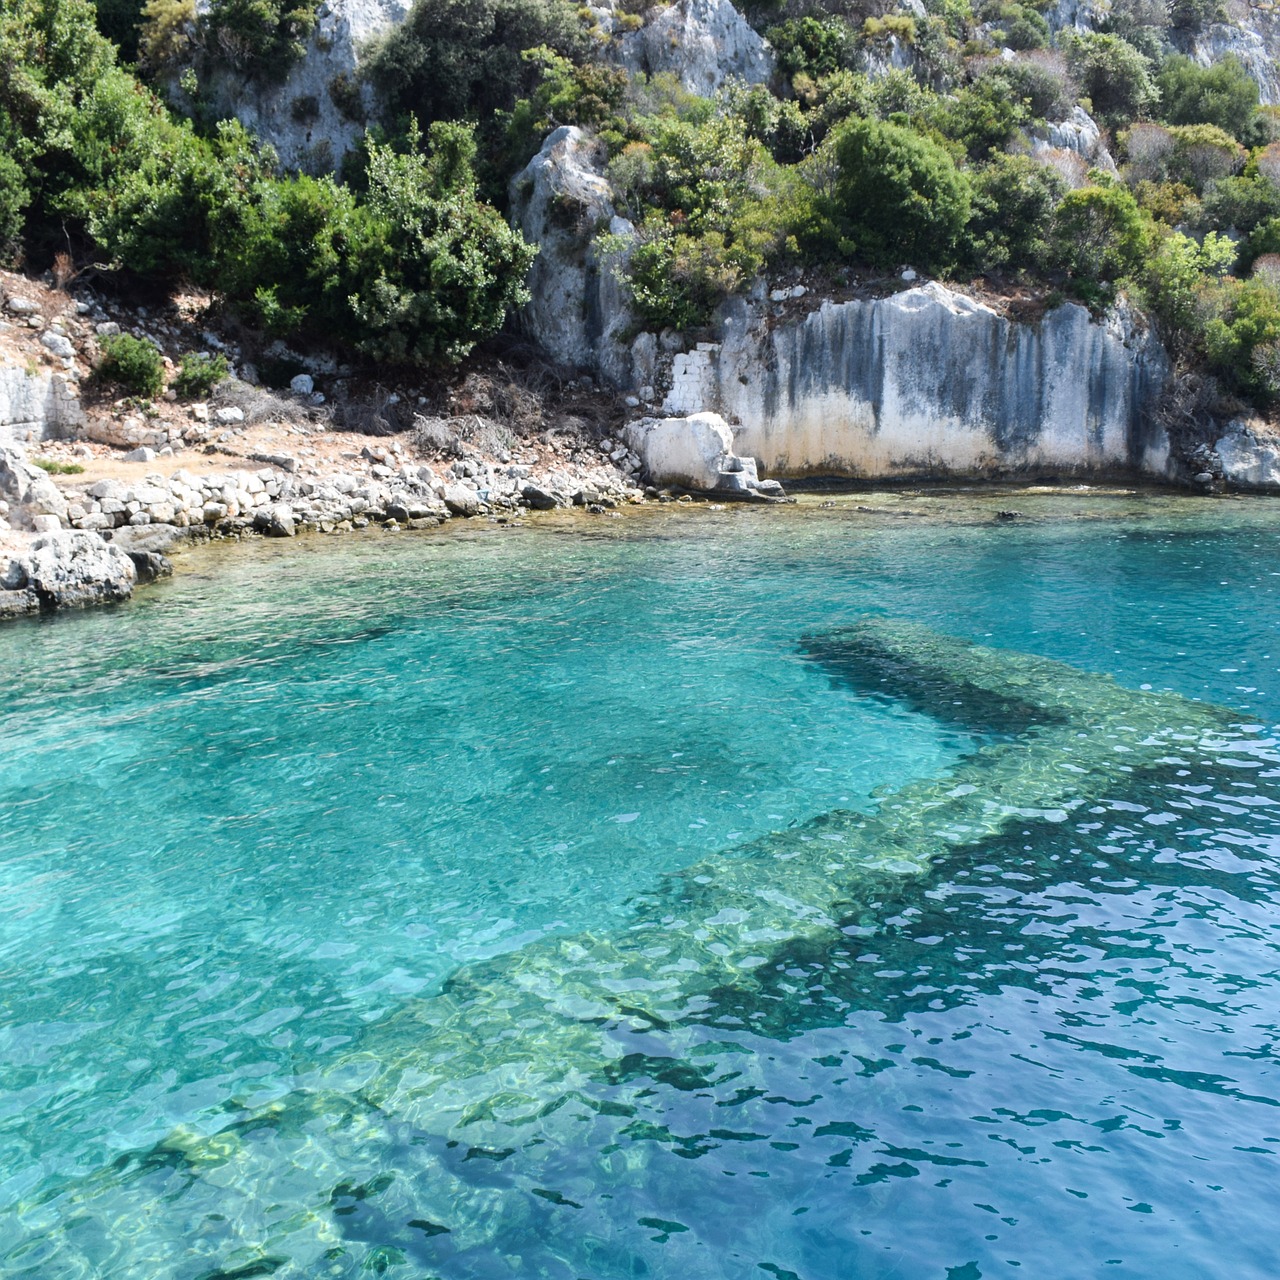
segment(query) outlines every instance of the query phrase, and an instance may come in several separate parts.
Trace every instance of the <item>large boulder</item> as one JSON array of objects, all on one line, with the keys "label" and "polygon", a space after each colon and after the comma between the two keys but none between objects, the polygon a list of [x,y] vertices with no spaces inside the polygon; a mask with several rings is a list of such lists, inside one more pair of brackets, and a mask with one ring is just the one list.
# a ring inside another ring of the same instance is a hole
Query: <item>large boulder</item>
[{"label": "large boulder", "polygon": [[16,528],[34,529],[36,517],[51,516],[64,524],[68,516],[67,504],[61,493],[45,472],[29,463],[21,451],[15,448],[0,446],[0,499],[10,504],[9,522]]},{"label": "large boulder", "polygon": [[125,552],[89,532],[71,531],[36,537],[29,553],[18,562],[25,572],[27,588],[35,593],[43,610],[48,611],[117,602],[130,598],[137,575],[133,561]]},{"label": "large boulder", "polygon": [[622,435],[626,444],[638,456],[651,483],[732,497],[781,497],[781,488],[776,481],[760,481],[754,458],[738,457],[733,450],[733,431],[719,414],[701,412],[682,417],[640,419],[625,426]]},{"label": "large boulder", "polygon": [[621,338],[631,324],[631,315],[610,254],[602,252],[596,237],[603,228],[625,238],[635,233],[630,223],[616,215],[612,190],[601,169],[599,151],[576,126],[563,126],[549,134],[538,153],[510,185],[514,220],[523,237],[540,248],[527,280],[532,298],[520,314],[526,330],[556,360],[567,365],[590,368],[615,381],[624,373]]},{"label": "large boulder", "polygon": [[735,79],[751,83],[766,83],[773,74],[773,55],[768,43],[751,27],[730,0],[680,0],[655,14],[643,27],[622,37],[618,44],[617,60],[628,70],[648,74],[673,74],[688,91],[703,96],[712,96],[726,81]]},{"label": "large boulder", "polygon": [[1236,420],[1229,423],[1214,447],[1221,465],[1222,478],[1232,487],[1251,490],[1280,491],[1280,439],[1270,433],[1260,424]]}]

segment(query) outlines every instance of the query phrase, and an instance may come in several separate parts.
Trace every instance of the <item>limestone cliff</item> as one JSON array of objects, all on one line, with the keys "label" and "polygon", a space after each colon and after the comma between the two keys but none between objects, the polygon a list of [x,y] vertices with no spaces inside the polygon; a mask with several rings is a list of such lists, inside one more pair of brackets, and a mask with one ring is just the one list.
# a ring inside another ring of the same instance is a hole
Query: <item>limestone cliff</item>
[{"label": "limestone cliff", "polygon": [[824,303],[801,317],[779,323],[762,292],[726,307],[720,340],[675,357],[663,409],[673,415],[713,409],[735,424],[734,449],[757,458],[770,474],[866,477],[963,475],[1144,473],[1157,478],[1170,475],[1169,442],[1151,413],[1169,370],[1160,344],[1123,307],[1099,323],[1077,304],[1058,305],[1034,323],[1011,321],[976,300],[931,283],[882,299]]}]

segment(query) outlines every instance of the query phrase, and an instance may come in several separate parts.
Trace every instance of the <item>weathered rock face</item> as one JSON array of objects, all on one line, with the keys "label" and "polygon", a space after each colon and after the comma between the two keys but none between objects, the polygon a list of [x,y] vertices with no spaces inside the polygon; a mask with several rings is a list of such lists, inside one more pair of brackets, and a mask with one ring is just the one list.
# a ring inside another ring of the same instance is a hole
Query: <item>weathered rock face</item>
[{"label": "weathered rock face", "polygon": [[1280,438],[1267,433],[1258,426],[1237,420],[1230,423],[1214,447],[1220,465],[1222,479],[1232,488],[1275,492],[1280,490]]},{"label": "weathered rock face", "polygon": [[704,412],[684,417],[642,419],[628,424],[622,434],[627,445],[638,455],[651,482],[661,486],[672,486],[739,497],[781,497],[781,487],[774,481],[759,481],[755,458],[737,456],[734,451],[734,433],[719,414]]},{"label": "weathered rock face", "polygon": [[71,531],[37,537],[26,554],[8,560],[0,575],[0,618],[42,611],[50,611],[119,602],[129,598],[137,577],[135,566],[129,555],[91,533]]},{"label": "weathered rock face", "polygon": [[45,472],[27,462],[20,450],[0,446],[0,499],[8,504],[8,523],[20,529],[37,527],[35,522],[43,517],[51,517],[62,523],[67,520],[68,506],[60,491]]},{"label": "weathered rock face", "polygon": [[1114,159],[1104,143],[1099,126],[1083,108],[1077,105],[1065,120],[1049,123],[1044,127],[1043,135],[1032,138],[1032,151],[1036,156],[1051,151],[1066,151],[1078,156],[1085,164],[1114,174],[1118,171]]},{"label": "weathered rock face", "polygon": [[768,82],[773,72],[773,56],[769,46],[753,29],[729,0],[679,0],[675,4],[652,15],[644,27],[623,37],[618,45],[617,61],[629,71],[651,75],[672,73],[689,92],[711,97],[727,80],[736,79],[752,83]]},{"label": "weathered rock face", "polygon": [[1280,104],[1280,69],[1277,65],[1277,57],[1280,53],[1280,21],[1275,14],[1251,6],[1238,25],[1214,24],[1197,36],[1190,51],[1193,57],[1201,66],[1209,66],[1233,54],[1258,84],[1261,102],[1263,106]]},{"label": "weathered rock face", "polygon": [[84,422],[84,415],[78,398],[72,386],[63,375],[44,369],[29,369],[23,366],[0,366],[0,446],[17,441],[44,439],[70,433]]},{"label": "weathered rock face", "polygon": [[274,146],[285,169],[316,173],[337,169],[345,153],[357,146],[365,130],[364,118],[374,107],[371,91],[357,82],[356,73],[363,49],[380,34],[406,20],[412,0],[324,0],[304,57],[291,70],[282,84],[262,86],[251,83],[238,73],[226,72],[215,77],[207,92],[218,113],[236,117],[253,133]]},{"label": "weathered rock face", "polygon": [[632,234],[631,224],[616,216],[611,188],[599,168],[594,150],[577,126],[563,126],[549,135],[538,153],[512,182],[511,192],[516,224],[527,240],[540,246],[528,280],[532,297],[521,316],[527,331],[557,360],[568,365],[595,368],[612,380],[622,380],[626,363],[619,341],[632,319],[610,258],[591,242],[602,225],[621,236]]},{"label": "weathered rock face", "polygon": [[726,309],[722,341],[676,357],[664,410],[673,415],[713,409],[735,423],[735,445],[777,476],[817,474],[863,477],[970,475],[1142,473],[1162,478],[1171,474],[1168,439],[1147,413],[1167,376],[1167,360],[1160,345],[1123,313],[1096,324],[1084,308],[1068,303],[1049,312],[1037,323],[1014,323],[974,300],[932,283],[884,299],[824,304],[801,319],[770,329],[764,300],[740,301]]}]

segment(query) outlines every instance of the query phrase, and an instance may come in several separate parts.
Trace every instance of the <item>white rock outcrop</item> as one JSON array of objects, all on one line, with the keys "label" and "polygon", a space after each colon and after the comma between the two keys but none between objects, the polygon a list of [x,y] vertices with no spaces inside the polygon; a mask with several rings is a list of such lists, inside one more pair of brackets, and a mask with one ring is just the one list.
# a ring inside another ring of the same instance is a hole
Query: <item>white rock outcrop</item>
[{"label": "white rock outcrop", "polygon": [[1135,473],[1165,478],[1173,474],[1168,437],[1149,415],[1169,371],[1164,349],[1121,308],[1099,323],[1080,305],[1062,304],[1033,323],[1018,323],[935,282],[880,299],[824,303],[798,320],[773,325],[762,295],[728,305],[722,318],[722,341],[676,357],[663,411],[674,416],[713,409],[735,424],[735,444],[775,476],[819,474],[855,477]]},{"label": "white rock outcrop", "polygon": [[370,88],[359,83],[357,73],[364,50],[378,37],[407,18],[412,0],[323,0],[304,57],[290,69],[282,84],[256,85],[237,72],[219,72],[205,91],[218,114],[231,115],[275,148],[285,169],[316,173],[337,170],[345,154],[359,144],[365,130],[364,115],[372,116],[375,104]]},{"label": "white rock outcrop", "polygon": [[734,451],[734,433],[722,417],[714,413],[703,412],[681,417],[641,419],[628,424],[622,431],[623,442],[638,456],[651,483],[731,496],[781,497],[781,488],[776,482],[759,480],[755,458],[737,456]]},{"label": "white rock outcrop", "polygon": [[81,404],[72,384],[63,375],[43,368],[18,365],[0,366],[0,446],[19,441],[44,439],[73,433],[85,420]]},{"label": "white rock outcrop", "polygon": [[29,583],[41,599],[42,607],[49,609],[76,608],[125,600],[131,595],[136,578],[136,570],[132,559],[124,552],[91,533],[68,531],[39,537],[33,543],[28,563]]},{"label": "white rock outcrop", "polygon": [[130,597],[138,575],[132,558],[124,551],[87,532],[69,531],[37,536],[26,551],[0,561],[0,618],[124,601]]},{"label": "white rock outcrop", "polygon": [[8,506],[7,522],[17,529],[31,529],[36,527],[36,520],[42,517],[53,517],[61,524],[68,519],[68,504],[57,487],[45,472],[29,463],[19,448],[0,446],[0,497]]},{"label": "white rock outcrop", "polygon": [[1033,136],[1031,142],[1033,156],[1052,151],[1067,151],[1079,156],[1087,165],[1114,174],[1118,172],[1114,159],[1104,143],[1099,126],[1088,112],[1077,104],[1065,120],[1047,123],[1039,136]]},{"label": "white rock outcrop", "polygon": [[1248,73],[1258,83],[1261,105],[1266,106],[1280,105],[1280,67],[1276,64],[1280,52],[1280,20],[1274,13],[1252,6],[1246,10],[1247,16],[1240,25],[1213,24],[1196,36],[1192,48],[1192,56],[1202,66],[1209,66],[1231,55],[1238,59]]},{"label": "white rock outcrop", "polygon": [[548,136],[537,154],[512,182],[511,191],[515,224],[527,240],[540,248],[528,277],[531,299],[520,315],[526,331],[562,364],[595,368],[614,381],[624,376],[625,360],[619,341],[631,325],[631,315],[612,261],[593,240],[602,227],[624,237],[634,232],[631,224],[616,216],[611,187],[599,167],[595,147],[576,126],[562,126]]},{"label": "white rock outcrop", "polygon": [[1222,479],[1232,488],[1280,492],[1280,439],[1255,424],[1236,420],[1229,423],[1214,448],[1220,462]]},{"label": "white rock outcrop", "polygon": [[773,54],[768,44],[749,24],[730,0],[677,0],[673,5],[652,13],[643,27],[622,37],[617,44],[616,60],[632,73],[673,74],[689,92],[710,97],[730,79],[765,84],[773,74]]}]

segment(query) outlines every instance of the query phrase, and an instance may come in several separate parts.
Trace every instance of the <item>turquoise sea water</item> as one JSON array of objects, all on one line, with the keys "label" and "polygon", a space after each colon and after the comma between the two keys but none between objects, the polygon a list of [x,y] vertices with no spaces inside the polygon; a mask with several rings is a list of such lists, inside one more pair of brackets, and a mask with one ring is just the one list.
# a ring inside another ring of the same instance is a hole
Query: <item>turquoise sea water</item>
[{"label": "turquoise sea water", "polygon": [[[621,520],[554,519],[511,530],[473,523],[437,533],[246,546],[192,556],[179,576],[115,610],[12,626],[0,633],[6,687],[0,734],[0,1276],[225,1279],[254,1276],[559,1277],[1270,1277],[1280,1272],[1274,1208],[1280,1141],[1280,747],[1280,504],[1092,496],[899,496],[782,510],[649,510]],[[807,654],[804,637],[869,617],[893,618],[1236,709],[1241,739],[1140,792],[1118,781],[1062,821],[1030,815],[962,858],[937,850],[925,873],[850,889],[858,910],[671,1023],[605,1029],[606,1054],[564,1049],[557,1026],[519,1005],[520,959],[555,938],[621,934],[664,877],[718,853],[750,852],[830,810],[874,810],[910,781],[946,776],[985,741],[982,728],[855,687]],[[513,1011],[501,1061],[489,1055],[500,1009]],[[1012,526],[991,519],[1009,504],[1028,514]]]}]

